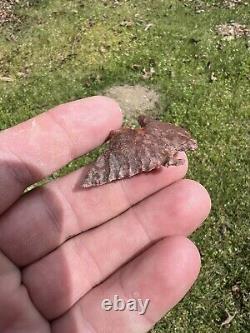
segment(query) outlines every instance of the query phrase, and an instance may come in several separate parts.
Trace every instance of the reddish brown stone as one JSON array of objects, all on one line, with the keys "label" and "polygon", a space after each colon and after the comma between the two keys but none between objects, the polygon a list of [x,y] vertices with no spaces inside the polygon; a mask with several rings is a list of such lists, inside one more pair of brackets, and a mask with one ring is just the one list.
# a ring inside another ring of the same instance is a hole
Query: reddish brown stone
[{"label": "reddish brown stone", "polygon": [[162,166],[179,165],[183,164],[183,160],[177,159],[176,155],[178,151],[196,150],[197,143],[186,130],[176,125],[155,120],[142,115],[138,117],[138,121],[141,127],[136,129],[126,128],[111,132],[109,138],[109,147],[96,161],[91,167],[83,182],[82,186],[85,188],[102,185],[119,179],[128,178],[143,172],[148,172]]}]

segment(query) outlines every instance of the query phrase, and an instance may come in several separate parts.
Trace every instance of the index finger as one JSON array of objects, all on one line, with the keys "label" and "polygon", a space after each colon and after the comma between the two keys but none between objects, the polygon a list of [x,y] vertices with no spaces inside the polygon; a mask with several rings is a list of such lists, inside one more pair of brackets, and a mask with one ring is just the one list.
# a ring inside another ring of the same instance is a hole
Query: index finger
[{"label": "index finger", "polygon": [[110,98],[97,96],[83,99],[58,106],[40,115],[18,125],[3,131],[0,134],[0,213],[13,203],[23,192],[27,186],[49,175],[69,162],[77,157],[88,152],[102,143],[112,129],[116,129],[121,126],[122,116],[120,109],[117,103]]}]

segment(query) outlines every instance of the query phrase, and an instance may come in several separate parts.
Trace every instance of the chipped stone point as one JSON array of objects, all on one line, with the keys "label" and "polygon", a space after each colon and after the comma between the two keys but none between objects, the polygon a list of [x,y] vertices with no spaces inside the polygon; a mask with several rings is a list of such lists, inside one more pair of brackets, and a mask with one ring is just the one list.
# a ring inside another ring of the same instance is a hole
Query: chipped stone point
[{"label": "chipped stone point", "polygon": [[122,128],[110,133],[109,147],[96,161],[91,167],[82,184],[84,188],[102,185],[120,179],[129,178],[141,173],[160,168],[162,166],[181,165],[185,162],[177,157],[178,151],[196,150],[197,143],[186,130],[176,125],[155,120],[147,116],[139,115],[138,120],[141,127],[133,129],[131,128]]}]

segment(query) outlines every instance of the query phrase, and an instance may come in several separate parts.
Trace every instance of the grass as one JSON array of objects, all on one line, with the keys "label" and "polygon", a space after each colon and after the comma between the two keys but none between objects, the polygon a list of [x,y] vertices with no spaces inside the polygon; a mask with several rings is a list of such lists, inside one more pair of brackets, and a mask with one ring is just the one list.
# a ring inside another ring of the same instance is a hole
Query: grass
[{"label": "grass", "polygon": [[[169,332],[185,333],[194,332],[208,333],[217,332],[227,332],[240,333],[249,331],[249,303],[247,299],[249,290],[249,207],[248,202],[249,174],[249,161],[247,117],[250,109],[250,42],[243,38],[231,41],[223,41],[214,31],[216,25],[233,20],[245,24],[250,24],[249,6],[237,6],[234,10],[212,5],[212,1],[202,2],[208,5],[204,12],[197,14],[192,2],[172,1],[149,0],[135,1],[60,0],[48,1],[31,1],[31,7],[16,6],[15,13],[20,20],[0,26],[0,75],[12,78],[12,82],[0,82],[0,127],[3,129],[23,121],[60,103],[95,94],[112,85],[126,83],[131,84],[142,83],[156,88],[161,93],[163,106],[161,118],[181,124],[192,130],[199,143],[199,150],[190,157],[190,169],[189,176],[201,182],[211,194],[213,207],[211,215],[204,225],[192,238],[199,247],[202,255],[202,269],[199,280],[186,298],[157,324],[152,332],[156,333]],[[78,167],[83,162],[89,161],[93,156],[71,163],[60,174],[64,174]],[[147,80],[142,79],[143,69],[149,70],[152,66],[156,72]],[[226,311],[236,316],[229,325],[220,327],[227,315]],[[153,25],[144,31],[148,24]],[[211,81],[211,75],[217,79]]]}]

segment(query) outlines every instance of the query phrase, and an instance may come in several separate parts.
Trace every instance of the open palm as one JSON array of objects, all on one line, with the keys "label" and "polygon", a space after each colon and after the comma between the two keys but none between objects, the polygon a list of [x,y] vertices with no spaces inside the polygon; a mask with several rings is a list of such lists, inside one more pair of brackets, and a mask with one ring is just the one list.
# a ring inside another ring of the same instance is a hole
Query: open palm
[{"label": "open palm", "polygon": [[[187,169],[187,161],[183,166],[163,168],[158,171],[86,190],[79,188],[79,182],[87,171],[86,167],[36,189],[23,194],[26,187],[50,174],[75,158],[91,150],[103,142],[111,130],[120,127],[122,118],[118,105],[112,100],[102,97],[93,97],[59,106],[34,118],[0,133],[0,293],[0,332],[5,333],[128,333],[146,332],[185,295],[197,277],[200,267],[200,257],[195,245],[185,237],[195,230],[208,215],[210,208],[210,200],[207,192],[198,182],[184,179]],[[149,299],[150,303],[144,316],[135,311],[105,311],[101,305],[104,299],[113,299],[115,294],[124,299]]]}]

